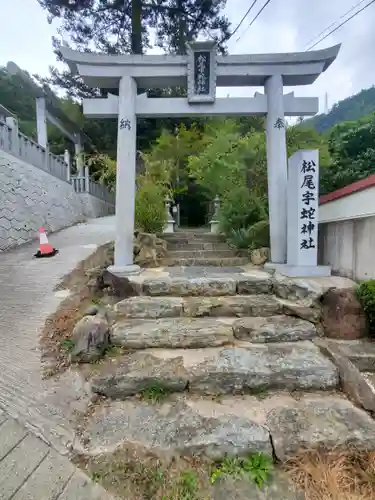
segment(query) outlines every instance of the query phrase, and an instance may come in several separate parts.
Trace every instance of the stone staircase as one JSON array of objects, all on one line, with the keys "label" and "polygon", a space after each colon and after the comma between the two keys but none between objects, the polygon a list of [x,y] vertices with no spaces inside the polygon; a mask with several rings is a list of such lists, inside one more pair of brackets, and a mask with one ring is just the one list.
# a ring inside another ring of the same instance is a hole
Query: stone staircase
[{"label": "stone staircase", "polygon": [[246,252],[241,254],[227,244],[224,236],[197,230],[198,231],[182,231],[171,234],[163,234],[162,237],[168,243],[168,254],[163,264],[167,266],[239,266],[247,264],[249,261]]},{"label": "stone staircase", "polygon": [[323,354],[315,341],[321,332],[319,301],[322,291],[313,281],[290,280],[253,269],[199,268],[176,268],[146,270],[140,275],[130,279],[137,295],[118,302],[114,310],[113,342],[123,348],[123,354],[106,360],[96,367],[91,383],[93,392],[106,399],[92,413],[82,434],[88,454],[94,454],[116,449],[122,444],[184,455],[198,454],[217,459],[227,454],[234,455],[262,452],[283,460],[301,448],[313,446],[331,447],[348,445],[375,449],[375,423],[366,412],[356,407],[341,393],[339,371],[333,362]]}]

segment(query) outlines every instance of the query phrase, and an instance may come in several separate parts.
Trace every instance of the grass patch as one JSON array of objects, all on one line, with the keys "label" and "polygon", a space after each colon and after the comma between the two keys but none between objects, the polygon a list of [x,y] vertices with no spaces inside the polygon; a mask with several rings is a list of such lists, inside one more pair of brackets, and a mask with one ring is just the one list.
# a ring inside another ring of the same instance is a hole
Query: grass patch
[{"label": "grass patch", "polygon": [[71,352],[73,349],[75,344],[74,344],[73,340],[72,340],[68,338],[64,338],[66,339],[62,339],[60,345],[61,345],[61,349],[67,352]]},{"label": "grass patch", "polygon": [[153,403],[159,403],[163,401],[163,400],[167,398],[171,391],[160,384],[156,382],[151,384],[146,388],[141,391],[140,394],[141,399],[143,399]]},{"label": "grass patch", "polygon": [[107,489],[122,498],[129,500],[205,500],[211,499],[209,477],[207,473],[208,466],[196,459],[181,459],[161,458],[144,452],[124,449],[119,449],[110,455],[103,455],[76,461],[88,474],[94,480],[100,483]]},{"label": "grass patch", "polygon": [[212,471],[210,479],[213,484],[219,479],[224,478],[228,476],[237,477],[241,475],[245,475],[260,488],[266,483],[273,469],[273,463],[270,457],[261,453],[253,454],[245,458],[229,457],[225,457],[221,463]]},{"label": "grass patch", "polygon": [[304,451],[286,463],[284,467],[294,482],[305,492],[306,500],[369,500],[375,498],[375,452],[343,451],[329,452],[319,451]]}]

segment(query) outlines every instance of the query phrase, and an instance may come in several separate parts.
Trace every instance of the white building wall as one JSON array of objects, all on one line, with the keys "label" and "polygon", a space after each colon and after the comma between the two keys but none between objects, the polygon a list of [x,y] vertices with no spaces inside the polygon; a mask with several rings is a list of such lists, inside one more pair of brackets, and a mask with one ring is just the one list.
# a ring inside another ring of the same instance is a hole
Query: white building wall
[{"label": "white building wall", "polygon": [[331,265],[333,272],[359,281],[370,279],[375,279],[375,185],[367,188],[341,197],[320,205],[319,212],[320,223],[319,228],[319,258],[320,264]]}]

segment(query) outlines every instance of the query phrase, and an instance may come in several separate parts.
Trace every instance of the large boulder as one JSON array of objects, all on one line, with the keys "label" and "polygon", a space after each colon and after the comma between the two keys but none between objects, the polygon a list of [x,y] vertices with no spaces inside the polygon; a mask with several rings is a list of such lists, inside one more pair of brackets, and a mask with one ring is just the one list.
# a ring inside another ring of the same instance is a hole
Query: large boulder
[{"label": "large boulder", "polygon": [[105,314],[85,315],[75,326],[71,339],[74,346],[70,356],[72,362],[91,362],[100,359],[103,355],[110,342],[110,328]]},{"label": "large boulder", "polygon": [[348,340],[358,339],[366,336],[368,333],[366,318],[359,302],[356,296],[356,288],[334,288],[327,291],[322,298],[322,323],[324,331],[324,335],[329,338]]},{"label": "large boulder", "polygon": [[261,247],[253,250],[250,253],[250,258],[251,262],[253,265],[262,266],[266,262],[269,260],[270,252],[269,248],[265,247]]},{"label": "large boulder", "polygon": [[161,261],[167,254],[167,243],[163,240],[152,234],[136,231],[135,234],[133,246],[134,250],[134,262],[143,267],[157,267],[160,265]]}]

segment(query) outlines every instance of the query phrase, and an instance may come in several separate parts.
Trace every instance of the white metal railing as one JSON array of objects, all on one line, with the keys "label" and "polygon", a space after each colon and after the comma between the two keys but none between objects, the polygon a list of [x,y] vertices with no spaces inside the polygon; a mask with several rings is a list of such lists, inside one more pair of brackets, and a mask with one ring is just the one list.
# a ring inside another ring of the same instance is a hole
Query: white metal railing
[{"label": "white metal railing", "polygon": [[18,131],[18,127],[11,128],[7,123],[0,121],[0,149],[1,149],[19,158],[27,163],[39,168],[64,181],[68,181],[68,177],[67,173],[68,167],[63,158],[55,155],[22,133]]},{"label": "white metal railing", "polygon": [[109,191],[107,186],[98,183],[87,178],[83,176],[72,176],[71,180],[74,188],[77,193],[84,193],[86,192],[97,198],[110,203],[115,204],[115,195]]},{"label": "white metal railing", "polygon": [[110,192],[106,186],[90,180],[88,167],[85,167],[85,176],[70,176],[70,160],[69,153],[66,151],[65,155],[59,156],[55,155],[22,133],[18,131],[17,120],[11,119],[10,125],[0,120],[0,149],[5,151],[36,167],[41,169],[56,177],[72,184],[76,193],[88,193],[104,201],[114,204],[115,200],[114,194]]}]

